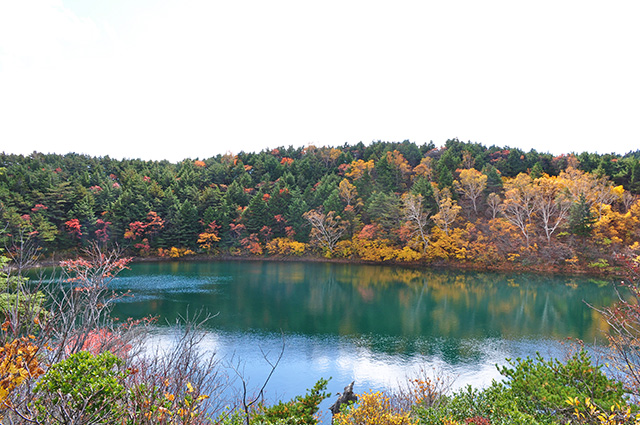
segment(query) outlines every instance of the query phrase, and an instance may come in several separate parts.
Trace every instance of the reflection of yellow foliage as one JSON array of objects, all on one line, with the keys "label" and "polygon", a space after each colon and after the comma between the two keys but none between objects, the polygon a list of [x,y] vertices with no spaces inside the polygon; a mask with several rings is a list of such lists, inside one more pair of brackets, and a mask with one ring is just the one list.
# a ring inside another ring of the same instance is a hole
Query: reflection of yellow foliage
[{"label": "reflection of yellow foliage", "polygon": [[[398,291],[398,304],[402,306],[401,320],[403,332],[414,335],[422,332],[459,333],[472,336],[476,331],[476,327],[469,327],[469,317],[486,320],[487,325],[499,331],[512,332],[514,324],[527,332],[543,332],[560,339],[577,332],[583,340],[593,339],[600,334],[603,317],[591,311],[579,330],[573,328],[574,324],[565,319],[574,313],[568,298],[581,302],[594,288],[582,278],[564,280],[575,284],[554,285],[552,290],[545,283],[547,279],[538,277],[533,280],[495,273],[449,273],[433,269],[409,269],[400,267],[380,265],[359,265],[356,272],[353,266],[348,264],[333,265],[332,279],[342,285],[350,285],[364,300],[371,297],[371,288],[376,298],[384,292],[377,292],[388,287]],[[353,331],[354,322],[341,323],[340,332]],[[602,293],[604,298],[599,298],[598,305],[609,305],[614,294],[609,294],[610,299]],[[318,290],[317,299],[325,301],[326,293]],[[548,297],[548,291],[559,293],[558,297]]]}]

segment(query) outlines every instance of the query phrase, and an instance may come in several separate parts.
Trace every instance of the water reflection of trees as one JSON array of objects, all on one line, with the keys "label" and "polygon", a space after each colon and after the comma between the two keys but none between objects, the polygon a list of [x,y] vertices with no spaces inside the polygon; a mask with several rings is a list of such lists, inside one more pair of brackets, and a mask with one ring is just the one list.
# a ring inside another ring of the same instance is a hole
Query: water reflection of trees
[{"label": "water reflection of trees", "polygon": [[[222,263],[192,263],[187,270],[172,268],[169,276],[184,273],[195,276],[232,275],[229,283],[213,290],[178,292],[159,296],[150,302],[133,303],[122,309],[137,313],[132,315],[156,314],[170,318],[183,313],[187,305],[192,309],[204,306],[212,312],[219,312],[214,326],[227,330],[250,330],[304,334],[373,335],[373,341],[393,340],[409,349],[412,341],[442,338],[457,340],[496,338],[516,339],[523,337],[560,339],[571,336],[591,342],[599,336],[604,323],[583,301],[598,305],[610,305],[615,297],[611,287],[597,285],[585,278],[431,270],[406,269],[397,267],[322,263],[288,263],[258,262]],[[145,266],[144,273],[150,273],[149,266]],[[388,351],[396,349],[386,344]]]}]

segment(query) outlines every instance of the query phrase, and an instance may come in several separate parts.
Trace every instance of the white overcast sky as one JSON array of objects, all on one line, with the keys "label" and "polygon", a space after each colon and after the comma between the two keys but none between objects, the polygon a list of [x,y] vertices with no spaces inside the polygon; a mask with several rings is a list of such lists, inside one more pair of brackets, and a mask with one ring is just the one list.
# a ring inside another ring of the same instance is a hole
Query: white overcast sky
[{"label": "white overcast sky", "polygon": [[0,151],[27,154],[35,151],[149,159],[206,158],[223,152],[256,151],[279,146],[338,145],[377,140],[443,144],[448,138],[555,153],[578,152],[623,153],[640,148],[640,1],[487,0],[395,1],[215,0],[0,0]]}]

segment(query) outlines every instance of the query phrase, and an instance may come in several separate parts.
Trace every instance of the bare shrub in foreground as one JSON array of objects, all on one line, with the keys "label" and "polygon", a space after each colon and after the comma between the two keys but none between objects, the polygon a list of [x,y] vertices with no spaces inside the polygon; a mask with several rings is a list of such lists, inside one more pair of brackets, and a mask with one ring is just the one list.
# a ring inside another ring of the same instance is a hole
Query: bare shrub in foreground
[{"label": "bare shrub in foreground", "polygon": [[226,401],[222,396],[223,391],[229,384],[227,376],[223,373],[214,352],[202,348],[202,343],[206,333],[205,326],[214,316],[200,312],[191,317],[180,318],[172,327],[173,340],[168,348],[157,347],[141,353],[132,360],[130,366],[133,372],[129,381],[131,392],[128,409],[129,420],[141,424],[174,423],[168,420],[172,417],[189,417],[189,424],[211,423],[209,418],[217,416],[221,411]]},{"label": "bare shrub in foreground", "polygon": [[390,398],[391,404],[396,411],[404,413],[410,412],[413,406],[419,405],[425,407],[433,407],[438,405],[442,397],[450,391],[454,381],[453,377],[446,375],[443,371],[434,369],[430,372],[422,367],[412,376],[407,375],[404,380],[399,382],[396,388],[390,391]]}]

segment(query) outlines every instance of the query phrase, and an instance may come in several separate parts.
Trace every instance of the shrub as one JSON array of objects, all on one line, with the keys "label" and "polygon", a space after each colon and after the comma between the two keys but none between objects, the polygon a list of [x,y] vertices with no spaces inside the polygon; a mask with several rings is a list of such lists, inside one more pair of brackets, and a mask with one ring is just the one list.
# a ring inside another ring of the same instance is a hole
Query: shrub
[{"label": "shrub", "polygon": [[626,405],[621,384],[606,377],[598,366],[592,364],[589,356],[583,349],[575,354],[565,363],[555,360],[545,360],[539,355],[534,359],[509,361],[509,365],[498,369],[506,378],[505,382],[494,382],[488,388],[481,390],[468,387],[455,393],[450,397],[443,397],[439,405],[434,407],[418,406],[413,411],[424,425],[438,425],[444,423],[489,423],[493,425],[508,424],[546,424],[567,423],[575,418],[575,411],[586,412],[585,402],[569,404],[568,400],[589,400],[602,411],[612,412],[612,409],[623,412]]},{"label": "shrub", "polygon": [[591,363],[591,358],[584,350],[580,350],[564,363],[554,359],[546,361],[538,354],[535,360],[528,358],[524,360],[519,359],[509,362],[511,366],[499,368],[501,374],[507,378],[506,386],[521,410],[537,417],[548,417],[552,416],[570,418],[570,407],[566,401],[571,398],[579,397],[583,399],[588,397],[597,405],[606,410],[610,409],[617,404],[624,403],[624,393],[621,383],[612,380],[605,376],[600,367]]},{"label": "shrub", "polygon": [[297,396],[293,400],[286,402],[280,402],[272,406],[266,407],[262,406],[258,408],[258,413],[252,417],[250,422],[253,424],[286,424],[290,425],[297,424],[315,425],[318,421],[314,415],[318,412],[318,405],[331,394],[325,392],[328,382],[326,379],[320,379],[311,390],[307,390],[306,396]]},{"label": "shrub", "polygon": [[370,392],[358,396],[360,401],[350,406],[346,406],[343,411],[334,416],[333,423],[337,425],[409,425],[416,424],[417,420],[411,418],[409,412],[398,412],[392,408],[392,404],[389,398],[380,392]]},{"label": "shrub", "polygon": [[453,379],[441,372],[435,370],[431,373],[424,368],[420,368],[414,376],[407,376],[405,382],[400,382],[397,388],[391,393],[391,401],[395,410],[405,412],[411,411],[414,406],[431,407],[437,405],[445,396],[449,391],[453,382]]},{"label": "shrub", "polygon": [[109,352],[105,352],[97,356],[85,351],[71,355],[67,359],[53,365],[36,385],[37,398],[35,402],[35,406],[40,420],[45,419],[59,423],[112,423],[122,415],[122,398],[125,394],[125,388],[122,381],[130,374],[127,370],[122,370],[123,361]]},{"label": "shrub", "polygon": [[443,397],[439,404],[433,407],[420,406],[414,409],[414,413],[420,420],[420,424],[429,425],[465,425],[471,423],[481,424],[486,423],[493,425],[504,425],[519,424],[536,425],[549,422],[539,422],[532,416],[520,410],[512,395],[503,385],[493,385],[483,390],[475,389],[469,386],[456,392],[450,397]]},{"label": "shrub", "polygon": [[159,386],[146,383],[142,383],[131,388],[127,395],[127,400],[129,404],[126,409],[128,424],[188,424],[203,423],[205,414],[202,403],[210,396],[202,394],[188,382],[186,388],[178,394],[171,393],[167,385]]},{"label": "shrub", "polygon": [[303,243],[294,241],[288,238],[276,238],[271,241],[267,242],[266,249],[269,255],[294,256],[301,256],[305,251],[306,245]]}]

